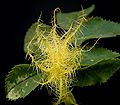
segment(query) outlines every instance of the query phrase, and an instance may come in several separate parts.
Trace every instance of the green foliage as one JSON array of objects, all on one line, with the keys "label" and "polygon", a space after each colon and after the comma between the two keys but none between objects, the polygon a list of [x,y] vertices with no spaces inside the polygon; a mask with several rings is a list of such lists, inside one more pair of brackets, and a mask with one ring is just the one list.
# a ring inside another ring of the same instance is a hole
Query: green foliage
[{"label": "green foliage", "polygon": [[96,64],[101,61],[104,60],[115,58],[119,56],[120,56],[120,54],[115,52],[113,52],[107,49],[103,48],[94,47],[94,48],[89,51],[90,50],[83,52],[81,63],[81,66],[90,66]]},{"label": "green foliage", "polygon": [[[24,40],[24,51],[27,52],[27,46],[28,44],[32,39],[36,33],[36,29],[37,25],[36,23],[33,23],[30,27],[26,33]],[[50,26],[45,24],[42,25],[44,26],[40,29],[44,32],[47,32],[43,34],[48,34],[46,33],[51,31],[50,30]]]},{"label": "green foliage", "polygon": [[26,33],[24,40],[24,51],[27,52],[27,48],[26,48],[28,44],[31,40],[34,35],[35,35],[36,26],[35,22],[34,24],[32,24]]},{"label": "green foliage", "polygon": [[20,65],[16,65],[13,69],[12,67],[12,71],[7,75],[5,86],[6,90],[7,98],[11,100],[15,100],[19,98],[24,98],[26,96],[39,85],[36,81],[35,83],[35,81],[40,79],[41,78],[37,75],[36,70],[32,69],[34,68],[32,67],[28,64],[18,64]]},{"label": "green foliage", "polygon": [[84,16],[86,17],[94,10],[95,6],[96,5],[92,5],[92,6],[86,9],[84,9],[84,11],[71,12],[69,13],[58,13],[57,16],[57,21],[60,26],[65,29],[69,29],[70,26],[72,22],[74,22],[77,18],[78,20],[78,16],[79,18],[82,14],[83,16],[83,12],[84,12]]},{"label": "green foliage", "polygon": [[64,103],[65,101],[65,105],[69,105],[73,104],[71,105],[76,105],[76,101],[72,93],[71,92],[66,96],[68,97],[65,97],[64,101],[65,99]]},{"label": "green foliage", "polygon": [[100,62],[95,65],[91,66],[92,67],[81,69],[83,70],[78,70],[77,75],[73,82],[73,85],[76,86],[82,87],[87,86],[89,86],[102,83],[107,82],[108,78],[109,80],[110,78],[116,71],[120,69],[120,60],[118,59],[110,59],[108,60],[107,60]]},{"label": "green foliage", "polygon": [[84,27],[80,27],[80,29],[83,33],[83,34],[80,32],[77,33],[77,37],[78,41],[81,41],[82,42],[89,39],[98,38],[105,38],[114,37],[118,35],[120,35],[120,24],[113,22],[105,20],[103,20],[103,19],[99,17],[97,17],[93,18],[95,17],[88,19],[86,23],[83,24]]},{"label": "green foliage", "polygon": [[[107,49],[98,47],[95,47],[90,50],[83,49],[82,51],[82,55],[80,59],[81,68],[78,68],[75,79],[73,81],[73,86],[78,86],[80,87],[89,86],[93,85],[107,82],[110,78],[116,71],[120,69],[120,59],[116,58],[120,56],[120,54],[116,52],[113,52]],[[35,69],[34,71],[34,68],[28,64],[19,64],[21,65],[16,65],[8,75],[7,74],[5,85],[6,90],[7,98],[11,100],[15,100],[20,98],[24,98],[26,96],[39,85],[38,83],[41,79],[40,72],[39,75]],[[76,37],[78,46],[80,46],[84,41],[96,38],[104,38],[115,37],[116,35],[120,35],[120,24],[113,22],[105,20],[99,17],[91,17],[93,18],[88,18],[86,22],[80,27],[76,33]],[[62,28],[66,30],[68,30],[71,24],[73,24],[79,20],[81,15],[83,15],[84,11],[84,17],[87,17],[94,9],[94,5],[82,11],[69,13],[58,13],[57,15],[57,19],[58,25]],[[31,25],[31,26],[28,30],[25,36],[24,45],[24,51],[27,52],[27,48],[26,48],[28,44],[32,39],[36,33],[36,23],[35,23]],[[65,97],[65,104],[67,104],[76,103],[76,102],[72,93],[69,93],[67,97]],[[45,35],[49,32],[50,32],[51,27],[47,25],[44,24],[42,28],[41,27],[42,33],[43,31]],[[34,42],[32,48],[35,49]]]}]

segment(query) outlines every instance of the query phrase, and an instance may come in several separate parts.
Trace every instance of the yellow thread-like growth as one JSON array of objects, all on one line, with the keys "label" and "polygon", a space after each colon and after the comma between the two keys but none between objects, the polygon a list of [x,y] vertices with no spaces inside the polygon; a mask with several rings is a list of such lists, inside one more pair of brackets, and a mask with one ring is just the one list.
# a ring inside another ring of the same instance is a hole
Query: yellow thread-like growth
[{"label": "yellow thread-like growth", "polygon": [[46,85],[55,95],[56,97],[55,104],[57,105],[64,101],[65,98],[70,91],[69,88],[73,79],[75,75],[75,70],[80,66],[80,62],[78,62],[78,55],[80,59],[81,57],[81,49],[77,47],[76,43],[75,36],[78,30],[81,32],[80,28],[85,20],[84,15],[80,17],[79,17],[78,21],[74,21],[71,25],[68,31],[63,30],[65,32],[62,36],[62,38],[57,32],[57,26],[55,16],[56,9],[54,12],[54,16],[53,25],[50,32],[47,32],[40,29],[43,28],[43,24],[40,21],[40,19],[38,20],[36,28],[36,33],[32,39],[29,43],[27,47],[28,52],[27,53],[31,59],[32,61],[32,63],[36,68],[39,73],[40,71],[42,75],[41,79],[38,83],[42,85]]}]

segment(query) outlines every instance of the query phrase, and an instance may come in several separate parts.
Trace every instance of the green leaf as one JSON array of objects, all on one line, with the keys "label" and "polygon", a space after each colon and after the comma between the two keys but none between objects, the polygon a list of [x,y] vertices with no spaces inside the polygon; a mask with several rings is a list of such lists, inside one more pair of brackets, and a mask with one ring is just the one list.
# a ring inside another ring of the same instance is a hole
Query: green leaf
[{"label": "green leaf", "polygon": [[[36,29],[37,25],[36,23],[33,23],[26,33],[24,40],[24,51],[27,52],[27,46],[28,44],[32,39],[36,33]],[[49,31],[50,33],[50,29],[51,30],[49,25],[43,24],[42,25],[40,28],[41,29],[39,30],[44,32],[44,35],[48,33]]]},{"label": "green leaf", "polygon": [[104,48],[99,48],[95,47],[89,51],[83,52],[82,55],[83,53],[81,61],[81,66],[90,66],[95,64],[103,60],[106,60],[118,57],[119,55],[120,57],[120,54],[115,52],[113,52],[109,50]]},{"label": "green leaf", "polygon": [[82,70],[78,70],[77,75],[76,73],[76,77],[73,82],[73,86],[81,86],[79,87],[89,86],[93,85],[107,82],[108,78],[109,80],[110,78],[116,71],[120,69],[120,59],[111,59],[104,61],[100,62],[97,64],[88,68]]},{"label": "green leaf", "polygon": [[27,46],[28,44],[31,40],[35,34],[36,27],[36,23],[32,24],[31,26],[26,33],[24,40],[24,51],[27,52]]},{"label": "green leaf", "polygon": [[20,98],[24,98],[26,96],[39,85],[36,81],[35,83],[35,80],[39,80],[40,78],[37,74],[35,70],[28,64],[18,64],[20,65],[16,65],[13,69],[12,67],[12,71],[7,75],[5,82],[6,80],[5,84],[7,97],[6,95],[6,97],[11,100],[15,100]]},{"label": "green leaf", "polygon": [[80,29],[83,33],[83,34],[80,32],[76,33],[78,34],[77,36],[77,40],[81,42],[82,42],[89,39],[98,38],[103,38],[114,37],[118,35],[120,35],[120,24],[113,22],[105,20],[103,20],[103,19],[99,17],[94,17],[96,18],[92,18],[88,19],[88,21],[82,25],[84,25],[84,27],[80,27]]},{"label": "green leaf", "polygon": [[76,102],[76,101],[72,93],[73,92],[69,92],[64,99],[64,101],[65,105],[77,105]]},{"label": "green leaf", "polygon": [[[63,13],[57,13],[57,21],[60,26],[65,29],[69,29],[70,26],[72,22],[76,20],[79,16],[83,15],[83,11],[77,11],[77,12]],[[96,5],[92,5],[92,6],[86,9],[84,9],[84,16],[86,17],[87,16],[94,10],[95,6]]]}]

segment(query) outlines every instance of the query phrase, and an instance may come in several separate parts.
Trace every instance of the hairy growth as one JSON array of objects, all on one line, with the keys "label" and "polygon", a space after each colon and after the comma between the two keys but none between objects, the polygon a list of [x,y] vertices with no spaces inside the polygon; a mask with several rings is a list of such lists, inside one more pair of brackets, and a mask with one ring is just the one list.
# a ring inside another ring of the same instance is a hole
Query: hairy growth
[{"label": "hairy growth", "polygon": [[70,27],[68,31],[63,30],[64,32],[62,36],[57,32],[57,28],[58,28],[56,21],[55,15],[56,9],[54,12],[53,22],[53,26],[52,26],[50,31],[47,32],[45,29],[43,32],[42,28],[44,27],[43,23],[40,22],[40,20],[39,18],[36,27],[36,32],[34,36],[27,46],[27,55],[31,58],[32,62],[32,64],[36,69],[37,71],[42,73],[41,81],[37,82],[42,85],[45,85],[50,88],[48,89],[55,94],[56,98],[54,101],[55,101],[55,104],[59,104],[62,102],[64,102],[65,98],[68,97],[69,92],[70,92],[69,88],[71,85],[72,79],[74,78],[75,74],[75,72],[80,64],[80,60],[79,60],[79,63],[78,60],[79,59],[81,59],[81,49],[76,45],[76,41],[75,37],[77,34],[77,30],[81,31],[80,28],[85,20],[84,15],[80,17],[79,18],[78,20],[73,22]]}]

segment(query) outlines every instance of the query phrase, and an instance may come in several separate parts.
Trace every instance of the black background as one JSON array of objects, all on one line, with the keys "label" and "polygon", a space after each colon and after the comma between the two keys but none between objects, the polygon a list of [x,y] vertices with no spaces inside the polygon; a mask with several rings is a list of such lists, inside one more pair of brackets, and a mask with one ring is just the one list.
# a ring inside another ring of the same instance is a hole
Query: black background
[{"label": "black background", "polygon": [[[26,0],[15,0],[17,1],[7,0],[9,1],[4,0],[3,3],[1,0],[0,7],[0,62],[0,94],[0,105],[33,105],[36,103],[40,105],[51,105],[49,104],[50,102],[49,97],[47,94],[47,90],[45,89],[41,90],[38,88],[36,89],[32,92],[26,98],[17,100],[18,101],[8,101],[5,97],[4,79],[7,74],[11,69],[14,65],[22,63],[28,63],[25,59],[25,54],[23,50],[23,43],[25,34],[27,30],[33,22],[37,21],[38,18],[42,10],[42,19],[45,23],[49,24],[51,20],[51,14],[54,9],[58,7],[60,8],[62,12],[67,12],[76,11],[81,9],[81,3],[85,9],[86,8],[88,7],[92,4],[96,4],[96,8],[94,11],[91,15],[92,16],[99,16],[105,19],[117,22],[120,22],[120,15],[119,11],[120,9],[118,0],[65,0],[41,0],[37,1],[33,0],[34,1]],[[119,105],[120,103],[120,85],[119,87],[120,79],[120,71],[119,71],[114,74],[114,75],[108,82],[104,84],[81,88],[77,87],[73,88],[73,92],[77,101],[80,105]],[[120,37],[115,37],[117,38],[105,39],[102,41],[100,41],[102,46],[108,48],[114,51],[116,51],[120,52],[119,41],[120,43]]]}]

